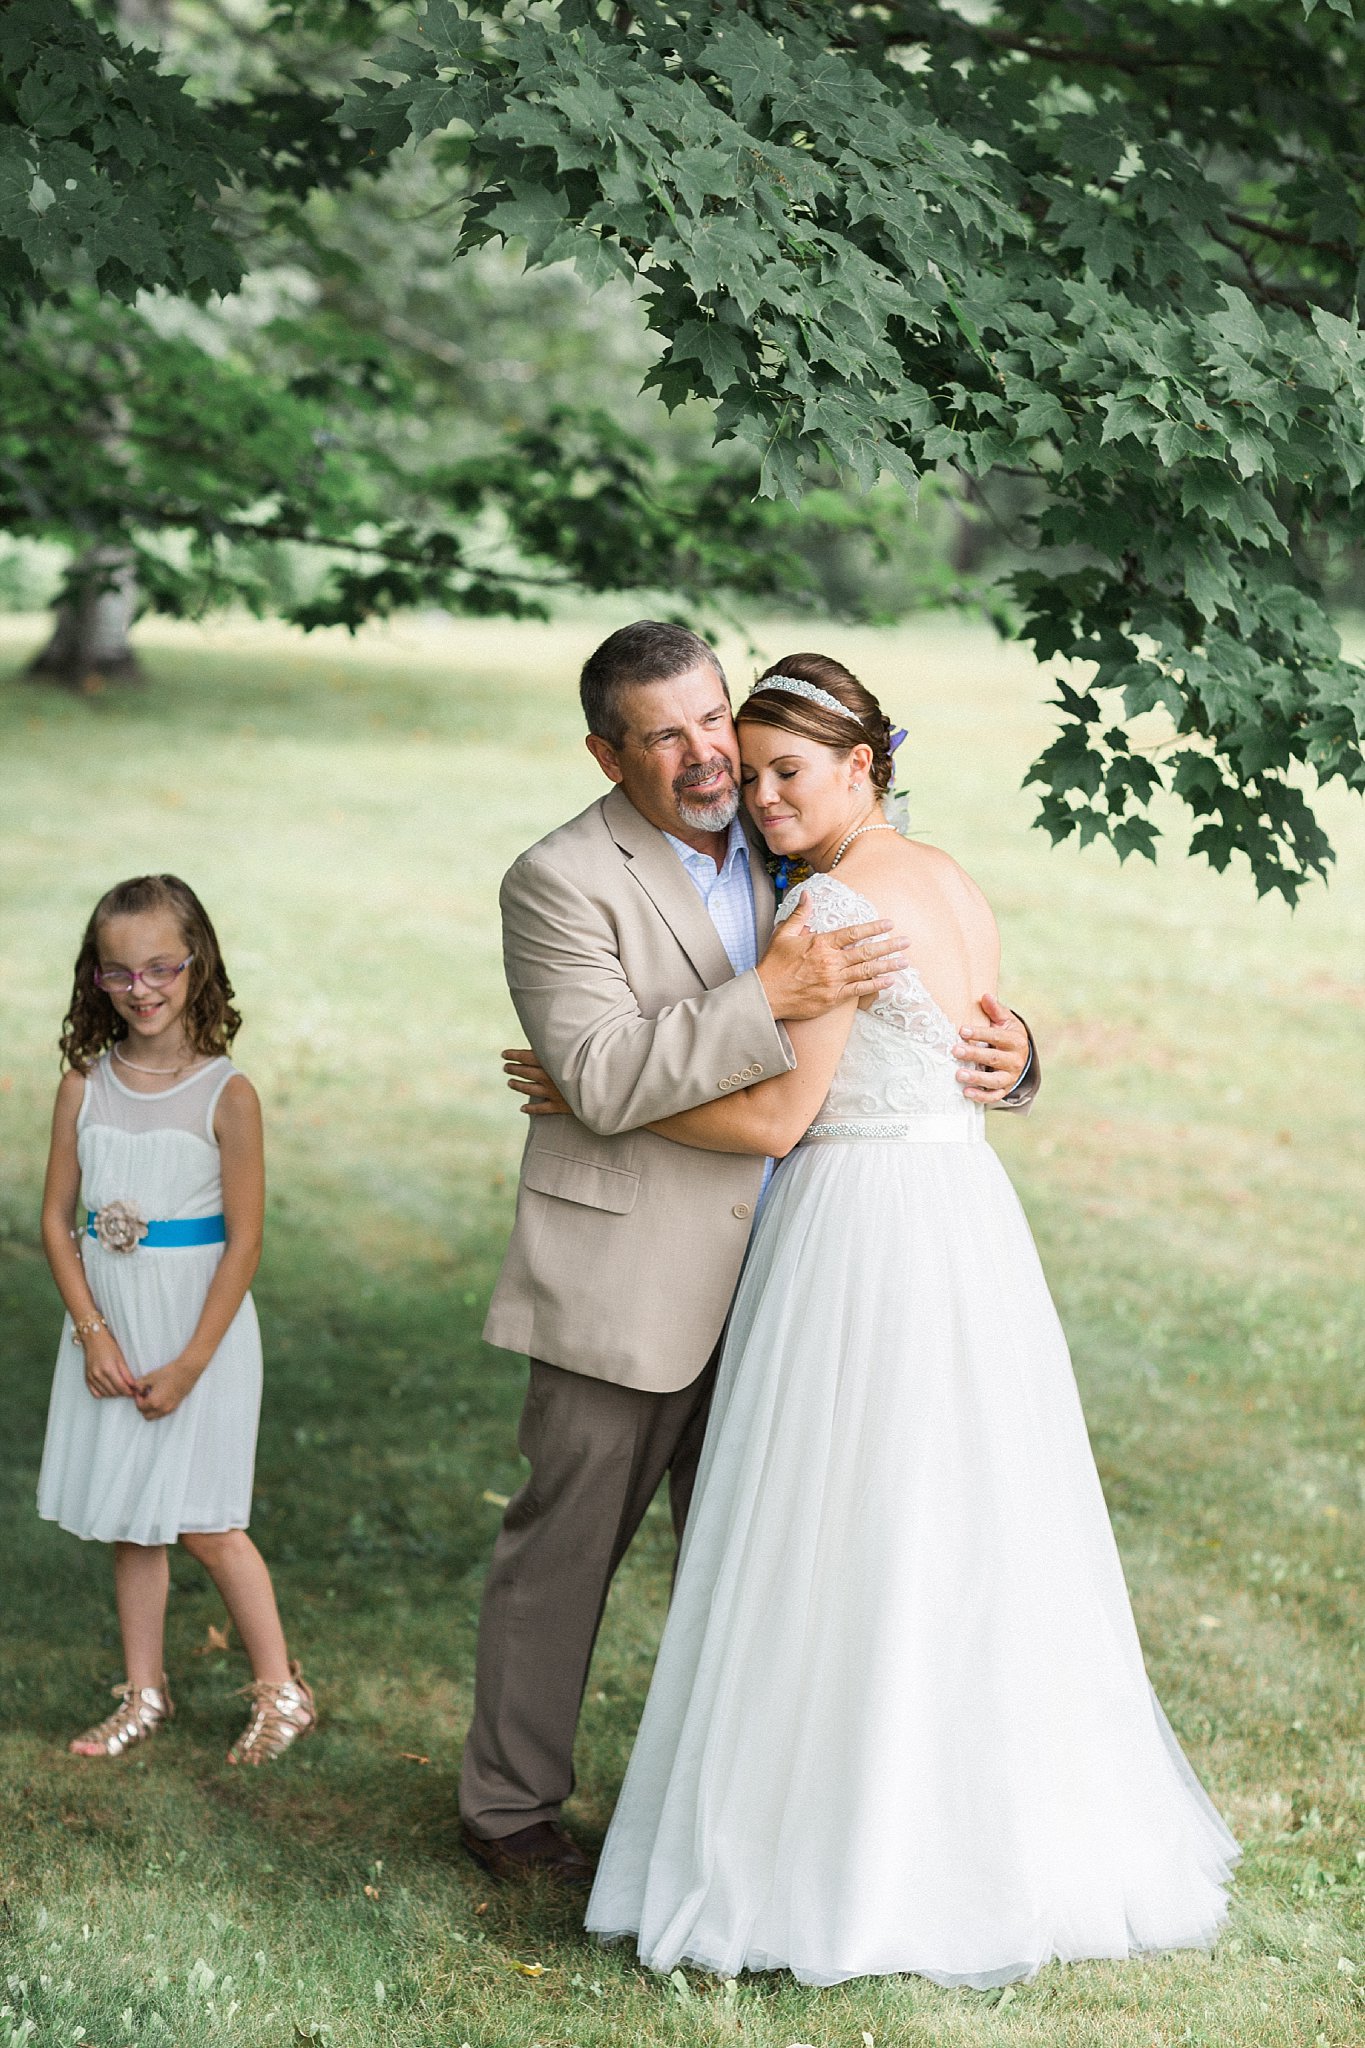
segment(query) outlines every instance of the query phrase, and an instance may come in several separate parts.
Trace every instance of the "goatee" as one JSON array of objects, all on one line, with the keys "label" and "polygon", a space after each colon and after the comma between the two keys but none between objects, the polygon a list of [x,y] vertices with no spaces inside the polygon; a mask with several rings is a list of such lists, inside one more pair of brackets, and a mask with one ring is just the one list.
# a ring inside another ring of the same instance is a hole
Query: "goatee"
[{"label": "goatee", "polygon": [[[674,780],[673,789],[679,819],[688,830],[700,832],[726,832],[738,813],[740,796],[729,762],[721,755],[710,760],[694,764]],[[709,799],[689,800],[689,791],[712,777],[722,771],[726,778],[726,787]]]},{"label": "goatee", "polygon": [[703,832],[726,832],[737,816],[740,804],[739,792],[732,784],[729,790],[706,804],[688,803],[680,792],[677,801],[677,809],[680,820],[689,830]]}]

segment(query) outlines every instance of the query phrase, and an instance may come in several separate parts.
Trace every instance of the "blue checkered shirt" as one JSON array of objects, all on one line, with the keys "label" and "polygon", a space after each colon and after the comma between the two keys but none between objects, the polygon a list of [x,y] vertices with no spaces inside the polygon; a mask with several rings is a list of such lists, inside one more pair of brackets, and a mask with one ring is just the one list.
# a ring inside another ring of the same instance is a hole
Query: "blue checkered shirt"
[{"label": "blue checkered shirt", "polygon": [[[730,825],[725,857],[718,869],[712,859],[668,832],[663,834],[681,861],[705,907],[737,976],[757,966],[758,939],[748,841],[738,816]],[[774,1160],[765,1161],[760,1204],[774,1169]]]},{"label": "blue checkered shirt", "polygon": [[718,869],[708,854],[701,853],[670,833],[664,835],[682,863],[699,894],[737,976],[755,967],[758,959],[757,929],[748,843],[739,818],[734,819],[729,829],[725,858]]}]

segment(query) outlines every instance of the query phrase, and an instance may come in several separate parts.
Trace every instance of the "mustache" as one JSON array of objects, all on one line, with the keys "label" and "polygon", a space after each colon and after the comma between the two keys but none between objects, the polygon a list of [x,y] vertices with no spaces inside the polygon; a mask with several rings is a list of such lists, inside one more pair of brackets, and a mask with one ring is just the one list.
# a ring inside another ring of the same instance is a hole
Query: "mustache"
[{"label": "mustache", "polygon": [[691,766],[675,778],[672,786],[675,794],[680,795],[712,777],[718,769],[724,772],[733,787],[734,775],[729,763],[724,757],[716,756],[709,761]]}]

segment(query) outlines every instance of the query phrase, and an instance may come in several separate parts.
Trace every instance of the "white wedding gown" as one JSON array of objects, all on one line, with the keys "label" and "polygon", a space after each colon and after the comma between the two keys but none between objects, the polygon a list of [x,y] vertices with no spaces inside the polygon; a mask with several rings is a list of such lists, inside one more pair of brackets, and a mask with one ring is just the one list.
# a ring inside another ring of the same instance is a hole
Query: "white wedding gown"
[{"label": "white wedding gown", "polygon": [[[658,1666],[588,1909],[587,1927],[605,1937],[635,1934],[643,1961],[664,1972],[685,1961],[722,1974],[782,1968],[817,1986],[869,1974],[915,1972],[949,1985],[996,1986],[1062,1960],[1211,1944],[1223,1920],[1237,1847],[1182,1755],[1148,1682],[1064,1339],[1018,1199],[955,1079],[952,1027],[911,970],[858,1018],[819,1119],[774,1177],[740,1282]],[[813,929],[831,929],[879,914],[835,877],[810,882]]]}]

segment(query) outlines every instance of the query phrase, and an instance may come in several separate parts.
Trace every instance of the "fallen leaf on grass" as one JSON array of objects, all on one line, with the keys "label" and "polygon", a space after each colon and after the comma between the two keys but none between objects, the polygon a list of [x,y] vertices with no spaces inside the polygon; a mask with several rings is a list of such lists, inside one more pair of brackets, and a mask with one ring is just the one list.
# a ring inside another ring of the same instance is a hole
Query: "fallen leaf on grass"
[{"label": "fallen leaf on grass", "polygon": [[486,1914],[488,1910],[488,1905],[486,1901],[481,1901],[476,1904],[474,1908],[474,1912],[476,1916],[481,1916]]},{"label": "fallen leaf on grass", "polygon": [[231,1621],[226,1621],[222,1629],[213,1624],[208,1624],[205,1642],[195,1648],[192,1654],[199,1657],[228,1652],[230,1648]]},{"label": "fallen leaf on grass", "polygon": [[512,1965],[513,1969],[521,1975],[534,1979],[545,1975],[545,1966],[538,1963],[525,1963],[515,1960]]},{"label": "fallen leaf on grass", "polygon": [[427,1765],[431,1762],[429,1756],[412,1752],[400,1752],[401,1760],[407,1760],[419,1765]]},{"label": "fallen leaf on grass", "polygon": [[367,1883],[363,1888],[364,1896],[372,1900],[376,1900],[380,1897],[380,1893],[377,1887],[372,1884]]},{"label": "fallen leaf on grass", "polygon": [[483,1502],[505,1509],[509,1504],[510,1497],[491,1490],[485,1490],[481,1497]]}]

